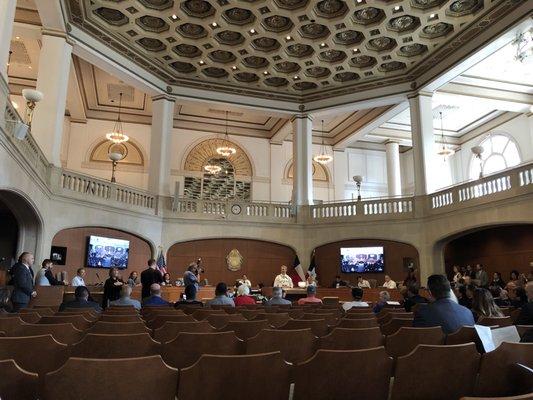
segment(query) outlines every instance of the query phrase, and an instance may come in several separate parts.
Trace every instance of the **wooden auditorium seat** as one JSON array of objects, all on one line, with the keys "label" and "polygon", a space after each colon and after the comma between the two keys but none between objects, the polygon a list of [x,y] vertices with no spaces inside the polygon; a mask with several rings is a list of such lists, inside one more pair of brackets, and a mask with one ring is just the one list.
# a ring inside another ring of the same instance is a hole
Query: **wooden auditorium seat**
[{"label": "wooden auditorium seat", "polygon": [[522,338],[525,333],[530,330],[533,330],[533,325],[516,325],[516,328],[518,332],[520,337]]},{"label": "wooden auditorium seat", "polygon": [[34,400],[38,398],[38,375],[24,370],[14,362],[11,358],[10,360],[6,360],[0,361],[0,369],[1,373],[0,386],[0,398],[3,400]]},{"label": "wooden auditorium seat", "polygon": [[67,311],[61,311],[63,312],[58,312],[53,315],[56,316],[74,316],[78,315],[79,316],[83,316],[83,318],[92,323],[93,323],[100,319],[100,317],[98,314],[90,312],[91,311],[87,312],[81,311],[83,312]]},{"label": "wooden auditorium seat", "polygon": [[413,319],[406,319],[394,318],[385,324],[381,326],[382,333],[386,336],[391,335],[398,331],[401,327],[411,327],[413,323]]},{"label": "wooden auditorium seat", "polygon": [[345,311],[346,314],[356,314],[361,313],[366,314],[370,314],[374,315],[371,307],[353,307],[348,310]]},{"label": "wooden auditorium seat", "polygon": [[[178,371],[165,364],[159,355],[154,356],[122,359],[93,359],[71,358],[59,370],[49,373],[45,376],[42,400],[88,399],[145,399],[174,400],[177,391]],[[134,380],[141,375],[142,379]]]},{"label": "wooden auditorium seat", "polygon": [[415,349],[419,344],[434,345],[443,345],[445,340],[445,336],[440,326],[435,327],[424,327],[420,328],[416,327],[402,327],[395,333],[386,337],[385,343],[385,347],[389,355],[394,358],[406,355]]},{"label": "wooden auditorium seat", "polygon": [[203,307],[203,305],[199,304],[178,304],[180,305],[175,305],[175,310],[179,310],[183,312],[188,315],[192,314],[193,313],[198,309],[202,309]]},{"label": "wooden auditorium seat", "polygon": [[7,334],[3,331],[0,331],[0,337],[5,337],[6,335]]},{"label": "wooden auditorium seat", "polygon": [[153,331],[153,339],[161,343],[165,343],[170,341],[174,339],[179,333],[210,333],[216,330],[206,321],[196,321],[194,322],[167,322],[161,327]]},{"label": "wooden auditorium seat", "polygon": [[196,310],[191,314],[195,320],[199,321],[204,320],[210,315],[215,314],[226,314],[224,310],[218,309],[211,309],[207,308],[205,309],[198,309]]},{"label": "wooden auditorium seat", "polygon": [[128,334],[95,334],[89,333],[82,340],[71,347],[71,357],[107,359],[114,358],[131,358],[155,355],[160,353],[160,344],[153,340],[148,333]]},{"label": "wooden auditorium seat", "polygon": [[459,400],[533,400],[533,392],[527,394],[514,396],[496,397],[463,397]]},{"label": "wooden auditorium seat", "polygon": [[26,323],[20,318],[21,317],[17,315],[11,318],[0,318],[0,331],[1,331],[5,332],[7,336],[11,336],[15,335],[22,325]]},{"label": "wooden auditorium seat", "polygon": [[54,315],[57,310],[44,306],[43,307],[25,308],[19,310],[19,313],[27,313],[36,312],[41,316],[50,315]]},{"label": "wooden auditorium seat", "polygon": [[479,364],[480,356],[473,343],[445,346],[420,345],[412,352],[406,356],[398,357],[396,361],[395,376],[391,400],[447,400],[458,399],[462,396],[472,395]]},{"label": "wooden auditorium seat", "polygon": [[374,313],[370,312],[371,313],[364,313],[360,312],[354,313],[355,312],[349,313],[349,312],[345,314],[344,319],[376,319],[377,322],[377,319]]},{"label": "wooden auditorium seat", "polygon": [[264,329],[257,335],[251,338],[246,341],[246,350],[247,354],[256,354],[280,351],[284,360],[291,363],[303,362],[313,356],[318,346],[318,339],[309,329],[291,330],[278,330]]},{"label": "wooden auditorium seat", "polygon": [[58,342],[49,334],[45,335],[20,337],[6,337],[0,338],[0,360],[14,359],[18,366],[27,371],[38,374],[42,376],[48,372],[56,370],[66,362],[69,356],[69,350],[67,345]]},{"label": "wooden auditorium seat", "polygon": [[227,325],[229,322],[238,321],[247,321],[249,320],[239,313],[237,314],[212,314],[208,316],[206,320],[208,321],[210,325],[216,329],[220,329]]},{"label": "wooden auditorium seat", "polygon": [[324,318],[319,320],[290,320],[285,324],[279,327],[278,329],[287,330],[303,329],[310,328],[313,333],[314,334],[319,337],[326,336],[329,332],[329,328]]},{"label": "wooden auditorium seat", "polygon": [[316,312],[318,313],[304,313],[304,315],[300,318],[298,319],[308,320],[312,320],[325,319],[327,324],[330,326],[334,326],[338,325],[340,317],[337,315],[333,313],[320,313]]},{"label": "wooden auditorium seat", "polygon": [[161,327],[166,322],[193,322],[197,321],[190,315],[184,315],[160,314],[146,321],[146,325],[152,329],[156,329]]},{"label": "wooden auditorium seat", "polygon": [[392,366],[392,360],[387,355],[383,347],[364,350],[319,350],[311,359],[294,367],[294,400],[340,400],[347,399],[386,400],[388,396],[390,378]]},{"label": "wooden auditorium seat", "polygon": [[231,321],[217,331],[224,332],[233,331],[239,339],[246,340],[257,335],[262,329],[268,329],[270,326],[267,320],[258,320],[254,321]]},{"label": "wooden auditorium seat", "polygon": [[103,314],[100,318],[99,320],[103,322],[142,322],[142,319],[137,315],[121,315]]},{"label": "wooden auditorium seat", "polygon": [[60,324],[23,324],[16,332],[16,336],[36,336],[50,334],[58,342],[69,345],[80,341],[85,334],[85,332],[76,328],[70,323],[62,323]]},{"label": "wooden auditorium seat", "polygon": [[[187,367],[193,364],[199,359],[202,354],[231,355],[239,355],[245,353],[245,349],[244,342],[236,337],[233,332],[217,332],[215,333],[180,333],[171,341],[164,344],[161,351],[161,355],[167,364],[179,369]],[[224,368],[233,369],[229,365]]]},{"label": "wooden auditorium seat", "polygon": [[302,317],[308,310],[304,310],[300,308],[294,308],[292,309],[288,309],[287,312],[290,318],[294,319],[298,319]]},{"label": "wooden auditorium seat", "polygon": [[29,313],[22,313],[4,314],[0,314],[0,319],[13,318],[20,318],[23,322],[30,323],[36,323],[40,320],[41,316],[40,314],[36,312],[30,312],[32,313],[27,312]]},{"label": "wooden auditorium seat", "polygon": [[510,326],[513,324],[512,320],[510,316],[505,316],[503,317],[482,317],[478,320],[477,324],[487,326],[497,326],[501,327]]},{"label": "wooden auditorium seat", "polygon": [[389,322],[394,318],[401,319],[411,319],[411,321],[414,317],[412,312],[395,312],[391,313],[387,313],[382,317],[378,317],[378,324],[383,325]]},{"label": "wooden auditorium seat", "polygon": [[264,313],[260,313],[256,315],[255,320],[267,320],[270,326],[277,328],[283,325],[288,322],[291,318],[289,317],[288,313],[274,313],[266,312]]},{"label": "wooden auditorium seat", "polygon": [[451,345],[467,343],[472,342],[476,343],[480,340],[475,329],[473,326],[462,326],[461,328],[454,332],[447,335],[445,342],[447,345]]},{"label": "wooden auditorium seat", "polygon": [[378,327],[359,329],[349,329],[336,327],[330,334],[320,338],[320,348],[328,350],[354,350],[367,349],[382,346],[384,345],[384,337]]},{"label": "wooden auditorium seat", "polygon": [[43,316],[38,322],[38,324],[54,324],[71,323],[75,327],[80,330],[85,330],[90,328],[93,324],[93,322],[85,319],[83,315],[70,315],[62,316],[55,315],[51,316]]},{"label": "wooden auditorium seat", "polygon": [[507,396],[511,395],[524,394],[515,386],[516,382],[513,372],[513,365],[519,363],[529,368],[533,368],[533,343],[513,343],[503,342],[493,351],[482,355],[478,379],[475,392],[476,396]]},{"label": "wooden auditorium seat", "polygon": [[238,313],[243,316],[246,320],[252,320],[256,318],[263,310],[259,309],[245,309],[247,308],[239,309],[238,307]]},{"label": "wooden auditorium seat", "polygon": [[103,314],[108,315],[139,315],[139,312],[132,306],[110,306],[106,308],[106,309],[103,313]]},{"label": "wooden auditorium seat", "polygon": [[363,328],[367,328],[378,327],[378,323],[376,319],[375,318],[361,319],[348,319],[342,318],[337,326],[337,327],[344,328],[359,329]]},{"label": "wooden auditorium seat", "polygon": [[93,317],[97,317],[101,315],[101,313],[97,312],[95,309],[91,308],[65,308],[64,310],[51,314],[52,315],[77,315],[75,314],[82,315],[89,315]]},{"label": "wooden auditorium seat", "polygon": [[147,328],[143,322],[119,322],[115,323],[111,322],[105,322],[97,321],[91,328],[87,330],[87,333],[104,334],[128,334],[145,333],[149,333],[152,331],[148,328]]},{"label": "wooden auditorium seat", "polygon": [[178,400],[219,399],[246,400],[252,399],[257,400],[288,399],[290,386],[289,377],[289,368],[279,352],[255,355],[228,356],[204,355],[193,365],[180,371],[180,380],[178,394]]}]

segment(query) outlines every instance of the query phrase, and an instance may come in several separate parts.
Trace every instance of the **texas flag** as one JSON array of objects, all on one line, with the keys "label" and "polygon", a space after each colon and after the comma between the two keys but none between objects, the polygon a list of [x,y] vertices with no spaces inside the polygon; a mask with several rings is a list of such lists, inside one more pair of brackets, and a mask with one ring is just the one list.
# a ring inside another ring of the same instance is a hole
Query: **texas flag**
[{"label": "texas flag", "polygon": [[316,271],[316,266],[317,268],[315,257],[315,251],[313,251],[313,252],[310,264],[307,273],[308,271],[308,275],[311,276],[316,279],[317,274]]},{"label": "texas flag", "polygon": [[305,275],[299,259],[297,255],[296,254],[295,259],[293,265],[293,269],[289,274],[293,282],[293,284],[296,288],[298,286],[298,282],[303,281],[305,281]]}]

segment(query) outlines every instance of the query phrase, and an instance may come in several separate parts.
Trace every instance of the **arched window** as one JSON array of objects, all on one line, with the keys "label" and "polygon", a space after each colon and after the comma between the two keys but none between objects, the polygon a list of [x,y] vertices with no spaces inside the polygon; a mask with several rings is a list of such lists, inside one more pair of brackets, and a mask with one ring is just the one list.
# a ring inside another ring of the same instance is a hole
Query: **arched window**
[{"label": "arched window", "polygon": [[470,179],[478,179],[480,172],[481,164],[483,165],[483,174],[488,175],[511,167],[519,164],[521,161],[517,145],[511,137],[501,134],[491,134],[479,144],[485,149],[482,154],[481,163],[473,156],[472,157],[470,165]]}]

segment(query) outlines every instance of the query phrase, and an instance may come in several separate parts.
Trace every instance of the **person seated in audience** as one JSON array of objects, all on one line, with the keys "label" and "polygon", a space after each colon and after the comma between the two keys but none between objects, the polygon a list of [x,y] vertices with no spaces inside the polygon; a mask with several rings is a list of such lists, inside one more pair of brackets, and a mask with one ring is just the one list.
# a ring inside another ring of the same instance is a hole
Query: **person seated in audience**
[{"label": "person seated in audience", "polygon": [[462,282],[463,278],[463,274],[462,274],[459,266],[455,265],[453,267],[452,281],[455,287],[456,286],[457,286]]},{"label": "person seated in audience", "polygon": [[412,312],[414,308],[417,304],[424,304],[428,303],[428,299],[427,299],[419,294],[419,285],[416,283],[407,287],[405,295],[404,308],[406,312]]},{"label": "person seated in audience", "polygon": [[13,312],[13,310],[12,306],[10,302],[10,290],[7,289],[7,287],[0,287],[0,315],[7,314]]},{"label": "person seated in audience", "polygon": [[485,288],[488,286],[489,282],[489,278],[487,273],[484,269],[484,268],[483,264],[479,263],[477,265],[476,263],[475,281],[477,285],[477,286]]},{"label": "person seated in audience", "polygon": [[139,301],[134,299],[131,299],[132,287],[129,285],[123,285],[121,289],[120,296],[119,300],[110,301],[110,306],[132,306],[136,309],[139,310],[141,309],[141,305]]},{"label": "person seated in audience", "polygon": [[234,301],[227,295],[228,289],[227,285],[223,282],[219,282],[216,286],[215,291],[215,297],[207,302],[207,306],[219,305],[226,306],[235,307]]},{"label": "person seated in audience", "polygon": [[163,276],[163,281],[161,283],[162,286],[172,286],[172,283],[170,275],[167,271]]},{"label": "person seated in audience", "polygon": [[66,282],[61,281],[55,278],[53,272],[52,273],[53,267],[53,262],[49,259],[45,259],[42,263],[42,268],[37,272],[35,280],[35,284],[38,286],[55,286],[66,285]]},{"label": "person seated in audience", "polygon": [[475,272],[472,268],[471,265],[467,265],[464,277],[469,277],[471,279],[475,279]]},{"label": "person seated in audience", "polygon": [[465,275],[463,278],[463,284],[466,288],[467,287],[473,286],[473,282],[472,278],[468,275]]},{"label": "person seated in audience", "polygon": [[64,302],[59,306],[59,311],[64,311],[65,309],[76,308],[91,308],[98,312],[102,312],[102,309],[98,303],[89,300],[90,294],[88,289],[84,286],[77,286],[74,293],[75,300]]},{"label": "person seated in audience", "polygon": [[518,325],[533,325],[533,282],[528,282],[525,289],[527,294],[528,302],[522,305],[520,313],[515,324]]},{"label": "person seated in audience", "polygon": [[473,285],[461,285],[458,290],[458,304],[459,304],[469,309],[471,308],[472,304],[473,297],[473,293],[475,288]]},{"label": "person seated in audience", "polygon": [[370,288],[371,287],[369,281],[365,279],[363,279],[363,277],[359,275],[357,278],[357,286],[362,289],[366,288]]},{"label": "person seated in audience", "polygon": [[416,271],[414,268],[410,268],[408,269],[408,273],[407,275],[403,282],[403,286],[405,287],[409,287],[411,284],[416,283],[417,283]]},{"label": "person seated in audience", "polygon": [[237,295],[234,301],[235,306],[242,306],[248,304],[256,304],[256,302],[255,298],[249,295],[250,293],[250,289],[246,284],[242,284],[238,286],[237,291]]},{"label": "person seated in audience", "polygon": [[266,306],[286,305],[290,305],[292,304],[290,301],[283,298],[284,296],[283,289],[280,287],[273,287],[272,292],[272,298],[265,303]]},{"label": "person seated in audience", "polygon": [[155,283],[150,286],[150,295],[148,298],[144,299],[142,305],[143,307],[148,306],[152,307],[153,306],[168,306],[169,304],[168,302],[161,298],[161,287],[159,284]]},{"label": "person seated in audience", "polygon": [[373,312],[377,314],[378,313],[386,306],[388,301],[390,301],[390,296],[389,292],[385,291],[380,291],[379,294],[379,299],[375,306],[373,308]]},{"label": "person seated in audience", "polygon": [[494,272],[492,281],[490,282],[489,286],[493,287],[496,286],[501,287],[499,288],[504,289],[506,285],[502,278],[501,273],[499,272]]},{"label": "person seated in audience", "polygon": [[247,285],[250,289],[252,287],[251,282],[244,273],[241,278],[238,281],[239,283]]},{"label": "person seated in audience", "polygon": [[526,292],[524,288],[522,287],[517,287],[514,289],[509,290],[509,296],[510,302],[512,307],[517,308],[521,308],[522,306],[528,302],[528,300]]},{"label": "person seated in audience", "polygon": [[347,283],[341,279],[340,275],[337,275],[334,280],[330,287],[333,288],[346,287],[347,285]]},{"label": "person seated in audience", "polygon": [[293,283],[292,279],[287,273],[287,268],[284,264],[283,266],[282,264],[280,274],[276,276],[273,286],[275,287],[288,288],[293,288]]},{"label": "person seated in audience", "polygon": [[509,291],[509,292],[514,289],[521,286],[520,273],[516,270],[512,270],[510,273],[510,278],[505,287],[505,289]]},{"label": "person seated in audience", "polygon": [[499,286],[490,286],[489,289],[496,305],[499,307],[510,307],[511,305],[510,301],[507,294],[507,291],[503,289]]},{"label": "person seated in audience", "polygon": [[194,284],[190,284],[185,286],[184,297],[175,303],[174,306],[176,308],[183,308],[189,306],[198,306],[203,307],[203,302],[196,300],[197,292],[197,288]]},{"label": "person seated in audience", "polygon": [[396,282],[391,279],[389,275],[385,275],[384,278],[384,284],[381,286],[389,289],[396,289],[397,287],[397,286]]},{"label": "person seated in audience", "polygon": [[71,286],[77,287],[78,286],[86,286],[84,280],[85,274],[86,276],[86,272],[85,268],[82,267],[77,269],[77,273],[75,277],[71,280]]},{"label": "person seated in audience", "polygon": [[103,309],[107,308],[109,302],[111,301],[118,300],[120,297],[121,289],[124,283],[119,277],[119,272],[117,268],[111,268],[109,271],[109,278],[105,281],[104,285],[104,289],[102,307]]},{"label": "person seated in audience", "polygon": [[495,303],[490,291],[484,288],[475,288],[474,295],[471,309],[474,316],[474,320],[477,322],[480,318],[485,317],[502,317],[504,316],[500,309]]},{"label": "person seated in audience", "polygon": [[430,276],[427,281],[427,287],[434,301],[428,304],[420,304],[415,311],[413,323],[413,327],[425,327],[440,326],[445,334],[449,334],[456,331],[463,326],[473,326],[475,323],[473,315],[471,311],[455,302],[452,297],[451,285],[446,276],[436,274]]},{"label": "person seated in audience", "polygon": [[128,281],[127,279],[127,284],[131,287],[139,286],[140,284],[140,282],[138,276],[138,272],[136,271],[132,271],[129,276]]},{"label": "person seated in audience", "polygon": [[362,301],[363,295],[364,294],[363,289],[357,287],[353,287],[351,291],[351,296],[352,294],[353,301],[343,303],[342,308],[346,311],[352,308],[363,307],[369,307],[369,303]]},{"label": "person seated in audience", "polygon": [[317,287],[318,285],[318,283],[314,275],[308,275],[306,279],[306,287],[309,286],[313,286]]},{"label": "person seated in audience", "polygon": [[316,297],[316,290],[317,290],[316,286],[312,285],[306,288],[307,297],[298,299],[298,305],[311,304],[322,304],[322,300]]}]

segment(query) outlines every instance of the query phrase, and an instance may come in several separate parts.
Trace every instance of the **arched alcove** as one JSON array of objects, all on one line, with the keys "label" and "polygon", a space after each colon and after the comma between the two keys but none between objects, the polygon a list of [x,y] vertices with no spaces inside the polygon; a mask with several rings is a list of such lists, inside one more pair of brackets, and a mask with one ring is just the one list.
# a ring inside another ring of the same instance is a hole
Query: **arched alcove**
[{"label": "arched alcove", "polygon": [[109,168],[110,160],[108,155],[111,151],[120,153],[125,157],[120,161],[121,169],[124,170],[134,172],[143,172],[146,167],[146,162],[147,156],[144,150],[139,143],[132,139],[119,144],[115,144],[105,139],[101,139],[91,145],[86,154],[86,158],[83,164],[84,167],[89,168],[94,168],[98,169],[105,168]]},{"label": "arched alcove", "polygon": [[[327,167],[315,161],[312,161],[312,171],[313,181],[326,183],[330,182],[330,175]],[[293,179],[294,170],[294,166],[292,160],[287,164],[285,172],[285,179],[289,180]]]}]

